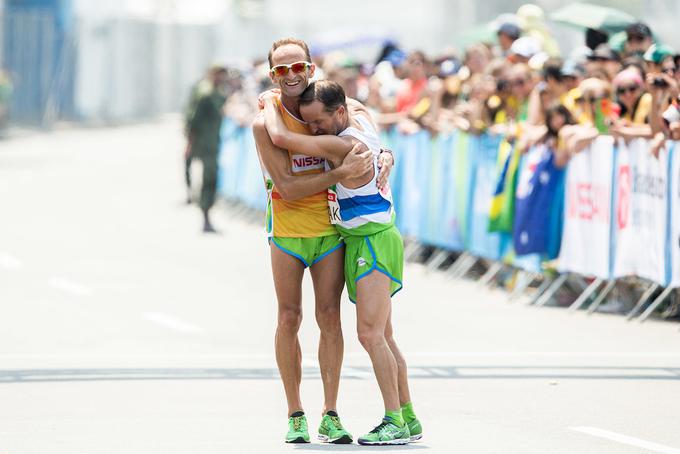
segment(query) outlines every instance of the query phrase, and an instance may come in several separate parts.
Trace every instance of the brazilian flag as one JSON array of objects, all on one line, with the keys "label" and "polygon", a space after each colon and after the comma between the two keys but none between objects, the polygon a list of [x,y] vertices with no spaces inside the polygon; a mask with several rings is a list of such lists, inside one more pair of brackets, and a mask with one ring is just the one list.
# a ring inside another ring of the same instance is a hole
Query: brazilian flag
[{"label": "brazilian flag", "polygon": [[498,159],[499,176],[494,193],[490,209],[489,224],[489,232],[499,232],[512,233],[513,228],[515,195],[517,183],[518,170],[521,154],[514,145],[503,139],[500,145]]}]

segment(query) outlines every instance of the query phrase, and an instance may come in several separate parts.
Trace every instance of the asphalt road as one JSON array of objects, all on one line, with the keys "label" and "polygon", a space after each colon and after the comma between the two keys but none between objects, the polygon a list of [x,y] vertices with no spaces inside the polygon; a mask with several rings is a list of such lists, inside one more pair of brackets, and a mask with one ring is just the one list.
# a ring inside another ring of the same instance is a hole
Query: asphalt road
[{"label": "asphalt road", "polygon": [[[620,316],[572,314],[560,309],[527,307],[523,302],[508,303],[506,294],[479,288],[471,281],[453,281],[415,265],[405,267],[405,289],[394,299],[395,334],[409,362],[414,405],[425,429],[422,443],[392,448],[283,444],[287,410],[273,355],[273,336],[276,316],[267,245],[262,229],[233,208],[219,206],[214,220],[222,235],[202,235],[199,209],[183,204],[180,122],[170,119],[151,124],[103,129],[78,129],[23,135],[0,143],[0,454],[199,453],[272,453],[302,451],[413,451],[427,453],[584,454],[680,453],[680,333],[675,322],[628,323]],[[346,352],[338,408],[347,428],[357,437],[377,424],[382,413],[381,401],[367,356],[356,339],[354,306],[344,297],[343,318]],[[304,319],[301,335],[304,359],[303,399],[312,429],[318,425],[322,391],[315,354],[318,339],[310,281],[305,279]]]}]

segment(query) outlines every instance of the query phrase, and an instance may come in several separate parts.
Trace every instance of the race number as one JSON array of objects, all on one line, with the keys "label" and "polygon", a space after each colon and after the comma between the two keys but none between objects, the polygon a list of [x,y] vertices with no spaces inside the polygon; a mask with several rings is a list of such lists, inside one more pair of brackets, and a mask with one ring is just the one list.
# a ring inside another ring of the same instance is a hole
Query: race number
[{"label": "race number", "polygon": [[337,194],[335,191],[335,186],[331,186],[328,190],[327,194],[329,215],[331,224],[340,224],[342,221],[340,214],[340,206],[338,201]]}]

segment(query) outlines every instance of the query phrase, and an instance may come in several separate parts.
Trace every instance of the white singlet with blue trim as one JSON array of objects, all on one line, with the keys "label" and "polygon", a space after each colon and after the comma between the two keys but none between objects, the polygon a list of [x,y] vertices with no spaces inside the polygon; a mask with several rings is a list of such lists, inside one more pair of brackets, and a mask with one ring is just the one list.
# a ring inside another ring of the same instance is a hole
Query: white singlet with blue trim
[{"label": "white singlet with blue trim", "polygon": [[[370,182],[358,188],[353,189],[347,188],[339,183],[335,185],[335,192],[338,206],[330,207],[331,211],[339,211],[339,216],[332,216],[332,221],[343,233],[354,234],[364,234],[368,233],[351,230],[370,224],[378,224],[389,226],[393,224],[394,207],[391,191],[388,184],[381,192],[377,187],[378,162],[381,146],[378,134],[369,120],[361,114],[356,114],[353,119],[362,127],[363,131],[351,126],[337,134],[342,137],[350,136],[364,143],[373,154],[374,173]],[[333,202],[333,196],[329,193],[329,203]]]}]

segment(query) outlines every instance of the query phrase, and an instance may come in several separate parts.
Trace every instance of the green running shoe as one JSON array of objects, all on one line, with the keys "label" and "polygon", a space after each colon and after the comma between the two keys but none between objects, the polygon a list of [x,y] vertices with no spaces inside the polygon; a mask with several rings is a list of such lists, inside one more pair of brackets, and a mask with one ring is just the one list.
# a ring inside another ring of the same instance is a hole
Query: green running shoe
[{"label": "green running shoe", "polygon": [[318,439],[323,442],[335,444],[351,444],[353,440],[352,435],[347,431],[343,427],[336,412],[334,411],[329,411],[322,419],[318,431]]},{"label": "green running shoe", "polygon": [[306,418],[303,412],[299,411],[292,414],[289,419],[288,423],[289,425],[289,429],[285,439],[286,443],[310,443],[310,437],[308,431],[308,427]]},{"label": "green running shoe", "polygon": [[420,421],[416,418],[406,423],[409,430],[410,436],[410,441],[413,442],[422,439],[422,427]]},{"label": "green running shoe", "polygon": [[402,428],[387,420],[383,419],[380,425],[376,427],[371,431],[357,440],[360,445],[401,445],[409,443],[410,435],[408,427],[405,423]]}]

